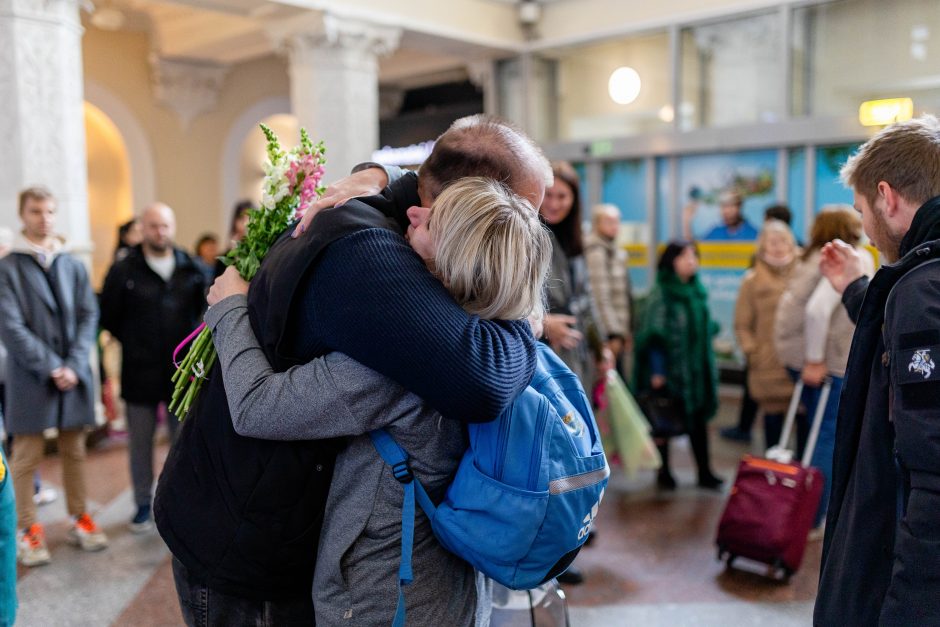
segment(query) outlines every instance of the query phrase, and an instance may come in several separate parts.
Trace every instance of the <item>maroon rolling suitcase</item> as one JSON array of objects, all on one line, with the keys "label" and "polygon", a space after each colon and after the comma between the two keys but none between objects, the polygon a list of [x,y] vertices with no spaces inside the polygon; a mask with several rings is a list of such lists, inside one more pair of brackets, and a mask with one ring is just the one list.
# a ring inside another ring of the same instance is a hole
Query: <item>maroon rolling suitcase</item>
[{"label": "maroon rolling suitcase", "polygon": [[775,574],[786,582],[801,564],[811,526],[821,498],[824,480],[821,471],[809,466],[815,446],[832,383],[826,381],[821,392],[802,462],[791,461],[792,452],[785,448],[790,437],[803,388],[802,382],[797,382],[787,414],[779,444],[767,451],[768,459],[746,455],[740,462],[737,476],[719,524],[716,542],[719,559],[726,559],[729,568],[738,556],[769,565]]}]

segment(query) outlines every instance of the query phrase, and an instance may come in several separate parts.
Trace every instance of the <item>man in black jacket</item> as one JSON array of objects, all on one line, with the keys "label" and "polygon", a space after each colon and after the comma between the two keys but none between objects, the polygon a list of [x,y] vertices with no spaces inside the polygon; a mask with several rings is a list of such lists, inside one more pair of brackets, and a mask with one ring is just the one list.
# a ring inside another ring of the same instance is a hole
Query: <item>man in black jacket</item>
[{"label": "man in black jacket", "polygon": [[940,353],[940,124],[932,115],[889,126],[863,145],[842,169],[842,178],[855,192],[855,207],[862,215],[864,229],[886,262],[870,281],[862,275],[859,254],[839,240],[824,246],[821,269],[843,297],[843,302],[857,326],[849,358],[840,404],[833,467],[833,480],[814,621],[818,626],[940,625],[940,370],[936,369]]},{"label": "man in black jacket", "polygon": [[[174,349],[200,322],[205,303],[206,277],[190,256],[174,246],[175,217],[171,208],[160,202],[146,207],[141,216],[143,241],[112,266],[107,275],[101,295],[101,326],[113,334],[122,344],[122,396],[127,403],[130,469],[137,509],[130,523],[132,532],[140,533],[152,528],[151,505],[153,478],[153,440],[159,405],[169,401],[172,391],[171,377],[173,372],[172,357]],[[178,422],[174,416],[167,416],[171,437],[175,436]]]}]

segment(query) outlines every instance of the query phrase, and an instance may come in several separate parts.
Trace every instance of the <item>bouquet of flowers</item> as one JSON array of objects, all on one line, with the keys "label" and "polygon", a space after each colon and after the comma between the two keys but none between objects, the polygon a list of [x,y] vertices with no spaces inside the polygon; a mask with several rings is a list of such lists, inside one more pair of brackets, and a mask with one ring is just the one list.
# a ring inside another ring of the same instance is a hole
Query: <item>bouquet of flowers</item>
[{"label": "bouquet of flowers", "polygon": [[[260,124],[267,139],[268,162],[264,164],[265,175],[261,208],[249,210],[249,221],[246,234],[223,259],[223,263],[235,266],[242,278],[249,282],[257,272],[265,255],[292,220],[302,216],[305,210],[325,191],[320,183],[324,173],[325,149],[322,141],[313,145],[305,129],[300,130],[300,145],[289,151],[283,150],[276,135],[268,126]],[[217,357],[210,331],[204,322],[176,348],[173,358],[177,368],[173,376],[174,390],[168,410],[181,420],[186,416]],[[192,345],[181,363],[176,361],[178,354],[192,340]]]}]

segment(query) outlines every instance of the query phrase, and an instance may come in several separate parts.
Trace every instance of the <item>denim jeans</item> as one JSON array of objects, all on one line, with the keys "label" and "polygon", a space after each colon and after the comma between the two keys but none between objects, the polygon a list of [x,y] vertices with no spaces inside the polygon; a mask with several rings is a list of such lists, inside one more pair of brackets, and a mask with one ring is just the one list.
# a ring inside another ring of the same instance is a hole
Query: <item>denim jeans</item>
[{"label": "denim jeans", "polygon": [[[837,417],[840,397],[844,379],[840,377],[829,375],[832,381],[831,388],[815,448],[810,465],[819,469],[824,477],[824,489],[814,522],[814,527],[819,526],[826,517],[832,481],[832,469]],[[808,433],[818,404],[822,388],[804,387],[801,400],[807,412],[803,420]],[[788,369],[794,381],[798,379],[799,373],[793,369]]]},{"label": "denim jeans", "polygon": [[311,592],[305,593],[303,597],[276,601],[259,601],[231,595],[213,590],[195,581],[184,566],[174,557],[172,561],[173,574],[184,622],[190,627],[227,627],[231,626],[250,627],[310,626],[315,624]]}]

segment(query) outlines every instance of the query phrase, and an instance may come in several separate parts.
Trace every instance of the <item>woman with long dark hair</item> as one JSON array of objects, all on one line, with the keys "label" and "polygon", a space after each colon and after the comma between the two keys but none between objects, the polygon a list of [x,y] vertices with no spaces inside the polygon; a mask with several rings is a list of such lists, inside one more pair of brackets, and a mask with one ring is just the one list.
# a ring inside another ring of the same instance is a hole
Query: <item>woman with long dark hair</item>
[{"label": "woman with long dark hair", "polygon": [[[711,319],[708,307],[706,290],[698,278],[699,258],[695,243],[678,240],[668,243],[659,260],[656,282],[647,299],[635,338],[635,388],[639,394],[652,391],[665,394],[679,401],[684,412],[686,430],[689,435],[698,472],[698,487],[717,490],[724,482],[711,471],[707,427],[717,408],[717,367],[712,347],[712,338],[718,331],[718,324]],[[669,466],[669,439],[656,439],[662,460],[657,483],[661,489],[675,489],[676,483]]]},{"label": "woman with long dark hair", "polygon": [[554,183],[546,192],[539,210],[541,219],[551,231],[553,248],[551,271],[545,287],[548,305],[544,323],[544,338],[562,359],[579,377],[586,388],[593,384],[593,362],[588,343],[588,333],[595,333],[592,299],[585,259],[581,223],[580,183],[576,171],[566,161],[553,164]]}]

